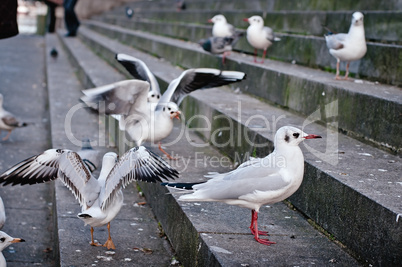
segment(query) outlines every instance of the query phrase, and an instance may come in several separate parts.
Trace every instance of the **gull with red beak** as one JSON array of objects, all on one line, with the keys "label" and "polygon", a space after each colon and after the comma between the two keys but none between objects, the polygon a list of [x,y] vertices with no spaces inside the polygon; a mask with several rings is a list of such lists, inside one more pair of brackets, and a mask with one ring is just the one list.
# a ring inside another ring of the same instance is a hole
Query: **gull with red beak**
[{"label": "gull with red beak", "polygon": [[0,266],[4,267],[7,265],[6,262],[5,258],[2,252],[2,251],[10,245],[14,243],[25,242],[25,240],[20,238],[14,238],[2,231],[0,231]]},{"label": "gull with red beak", "polygon": [[[161,141],[169,135],[173,128],[173,118],[179,119],[180,114],[179,107],[180,104],[186,96],[195,90],[213,88],[237,82],[246,78],[246,73],[235,71],[223,71],[211,68],[202,68],[190,69],[183,71],[179,77],[170,82],[168,87],[160,99],[156,102],[150,102],[148,97],[150,85],[147,81],[153,80],[145,77],[151,73],[145,64],[138,64],[138,59],[128,55],[122,54],[117,54],[116,59],[134,76],[135,73],[144,73],[143,80],[126,80],[103,86],[91,89],[83,90],[84,96],[80,99],[90,107],[104,114],[112,115],[119,120],[120,129],[127,132],[131,140],[136,142],[139,147],[144,142],[151,142],[159,144],[159,149],[170,159],[175,159],[161,148]],[[151,87],[155,88],[155,86],[151,82]]]},{"label": "gull with red beak", "polygon": [[261,206],[263,205],[276,203],[284,200],[292,195],[300,186],[303,180],[304,168],[304,157],[299,145],[303,140],[321,138],[319,135],[308,134],[297,128],[290,126],[283,126],[275,134],[274,144],[275,148],[273,152],[264,158],[253,158],[242,164],[235,170],[225,173],[212,173],[205,177],[212,178],[205,182],[188,184],[186,183],[163,183],[162,185],[184,189],[193,190],[193,193],[184,195],[179,198],[180,201],[210,201],[221,202],[251,209],[251,222],[250,229],[256,241],[262,244],[267,245],[275,244],[275,242],[265,239],[260,238],[260,235],[268,235],[267,232],[258,230],[258,213]]}]

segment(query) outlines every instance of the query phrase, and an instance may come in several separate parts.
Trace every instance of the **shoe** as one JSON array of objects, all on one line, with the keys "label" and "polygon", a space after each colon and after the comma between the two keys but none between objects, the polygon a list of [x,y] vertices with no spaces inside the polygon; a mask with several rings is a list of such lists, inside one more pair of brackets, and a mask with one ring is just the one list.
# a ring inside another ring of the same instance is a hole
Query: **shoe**
[{"label": "shoe", "polygon": [[76,33],[67,32],[69,33],[65,34],[65,37],[75,37],[76,35]]}]

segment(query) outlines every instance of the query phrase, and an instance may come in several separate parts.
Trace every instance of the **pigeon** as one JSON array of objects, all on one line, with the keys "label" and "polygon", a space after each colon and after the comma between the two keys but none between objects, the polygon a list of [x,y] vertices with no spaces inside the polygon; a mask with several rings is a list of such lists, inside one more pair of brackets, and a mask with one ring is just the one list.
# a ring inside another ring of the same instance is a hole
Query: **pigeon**
[{"label": "pigeon", "polygon": [[212,18],[207,21],[210,22],[214,24],[212,30],[212,36],[215,37],[231,37],[235,35],[236,33],[234,26],[228,23],[224,15],[220,14],[216,15]]},{"label": "pigeon", "polygon": [[3,108],[3,96],[4,95],[0,94],[0,132],[1,134],[1,130],[8,130],[8,134],[1,140],[5,141],[8,139],[13,129],[21,127],[26,127],[28,124],[25,122],[19,122],[14,115],[7,111]]},{"label": "pigeon", "polygon": [[97,169],[101,162],[101,155],[100,151],[96,150],[94,150],[89,139],[85,137],[82,141],[82,146],[81,150],[77,151],[77,153],[80,157],[88,169],[91,173],[95,171]]},{"label": "pigeon", "polygon": [[110,223],[118,213],[123,205],[123,194],[122,189],[130,183],[134,181],[154,182],[161,182],[161,179],[174,179],[178,177],[178,172],[170,166],[161,158],[141,145],[140,147],[133,147],[118,159],[117,153],[111,152],[106,153],[103,157],[102,167],[98,180],[91,174],[78,154],[70,150],[64,149],[51,149],[47,150],[41,154],[31,157],[15,165],[0,175],[0,184],[7,185],[21,185],[41,183],[54,180],[59,178],[64,184],[71,191],[82,207],[82,211],[78,215],[79,218],[91,226],[91,245],[96,246],[102,246],[94,242],[93,233],[93,227],[99,227],[107,224],[108,232],[109,236],[104,246],[110,249],[116,249],[110,234]]},{"label": "pigeon", "polygon": [[131,19],[132,18],[134,14],[134,10],[133,9],[129,7],[125,7],[125,13],[127,17],[127,18]]},{"label": "pigeon", "polygon": [[273,44],[273,41],[279,41],[280,39],[274,37],[274,33],[272,29],[268,27],[264,26],[264,21],[261,16],[251,16],[253,17],[242,19],[250,24],[247,30],[247,39],[249,43],[254,49],[254,62],[258,63],[257,62],[257,49],[263,50],[263,54],[261,63],[263,63],[266,56],[267,49]]},{"label": "pigeon", "polygon": [[231,37],[211,37],[207,39],[201,39],[198,43],[203,49],[204,50],[213,54],[222,54],[222,63],[225,64],[225,58],[233,49],[233,47],[237,42],[242,35],[243,37],[243,33],[237,33]]},{"label": "pigeon", "polygon": [[335,79],[339,80],[339,68],[341,60],[347,62],[345,75],[343,79],[348,79],[350,62],[361,59],[366,53],[367,49],[365,38],[364,24],[363,21],[364,15],[360,12],[354,12],[352,17],[351,25],[348,34],[342,33],[334,34],[331,32],[325,36],[326,43],[330,54],[337,59],[336,72]]},{"label": "pigeon", "polygon": [[264,158],[253,158],[241,164],[238,168],[226,173],[212,173],[205,177],[211,178],[205,182],[188,184],[184,183],[162,183],[161,185],[189,190],[193,190],[193,193],[180,196],[179,201],[210,201],[221,202],[251,209],[251,222],[250,229],[256,241],[267,246],[276,243],[259,237],[261,235],[267,235],[268,232],[258,231],[258,213],[261,206],[263,205],[276,203],[284,200],[292,195],[298,189],[302,182],[304,170],[304,159],[303,154],[298,145],[305,139],[309,139],[322,138],[319,135],[307,134],[298,128],[290,126],[285,126],[278,129],[275,135],[274,144],[275,148],[273,152]]},{"label": "pigeon", "polygon": [[14,243],[25,242],[25,240],[20,238],[14,238],[2,231],[0,231],[0,266],[2,267],[6,267],[7,265],[6,260],[2,252],[2,251],[10,245]]}]

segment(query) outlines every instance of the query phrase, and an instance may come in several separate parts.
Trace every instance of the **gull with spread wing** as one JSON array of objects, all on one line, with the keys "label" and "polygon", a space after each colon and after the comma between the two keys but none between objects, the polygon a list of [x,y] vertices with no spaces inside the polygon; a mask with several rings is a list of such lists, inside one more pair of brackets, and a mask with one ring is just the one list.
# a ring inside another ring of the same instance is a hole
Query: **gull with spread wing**
[{"label": "gull with spread wing", "polygon": [[109,152],[104,155],[102,164],[102,168],[98,180],[93,176],[80,157],[77,153],[66,149],[50,149],[39,155],[33,156],[17,164],[9,169],[0,176],[0,184],[7,185],[21,185],[41,183],[53,180],[59,178],[72,193],[79,202],[82,208],[82,212],[78,214],[78,217],[91,226],[91,245],[96,246],[102,246],[94,242],[93,233],[93,227],[99,227],[107,224],[109,236],[104,246],[110,249],[115,249],[110,233],[110,223],[119,212],[123,204],[123,194],[122,189],[133,181],[160,182],[164,179],[174,179],[178,177],[178,172],[167,164],[164,160],[144,147],[140,146],[131,149],[118,159],[117,154],[113,152]]},{"label": "gull with spread wing", "polygon": [[[178,107],[185,97],[192,92],[199,89],[205,89],[217,87],[241,81],[246,77],[246,73],[234,71],[222,71],[217,69],[207,68],[199,68],[184,70],[179,77],[171,81],[165,92],[156,104],[147,101],[148,93],[150,86],[148,82],[139,80],[127,80],[91,89],[83,90],[84,96],[80,99],[90,107],[103,113],[110,115],[118,115],[119,123],[121,129],[126,131],[132,140],[136,142],[138,146],[147,141],[155,143],[159,142],[159,149],[170,159],[174,159],[167,152],[163,150],[160,141],[167,137],[171,132],[173,128],[173,118],[179,119],[180,111]],[[127,60],[124,66],[130,68],[134,68],[138,65],[135,59],[133,63],[130,67]],[[122,59],[121,54],[117,54],[117,60]],[[123,58],[127,59],[131,57],[127,55]]]},{"label": "gull with spread wing", "polygon": [[282,201],[292,195],[300,186],[303,180],[304,166],[304,157],[299,145],[303,140],[308,139],[321,138],[321,136],[306,133],[297,128],[289,126],[283,126],[276,133],[274,141],[275,148],[273,152],[264,158],[254,158],[242,164],[235,170],[225,173],[215,173],[205,176],[211,178],[205,182],[189,184],[185,183],[162,183],[162,185],[179,188],[194,190],[194,193],[183,195],[178,199],[182,201],[210,201],[221,202],[251,209],[252,213],[250,229],[256,241],[265,245],[276,244],[268,239],[261,239],[259,235],[267,235],[267,232],[258,230],[258,213],[261,206],[267,204],[272,204]]}]

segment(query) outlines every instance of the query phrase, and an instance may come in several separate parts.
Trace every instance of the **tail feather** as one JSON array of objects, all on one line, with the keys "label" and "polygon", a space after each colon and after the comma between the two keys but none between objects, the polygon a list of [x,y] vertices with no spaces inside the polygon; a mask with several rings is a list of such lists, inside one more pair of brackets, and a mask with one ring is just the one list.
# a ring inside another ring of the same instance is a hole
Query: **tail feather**
[{"label": "tail feather", "polygon": [[193,190],[193,186],[195,185],[205,183],[203,182],[199,182],[197,183],[161,183],[162,186],[170,187],[180,189],[189,190]]}]

